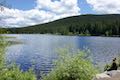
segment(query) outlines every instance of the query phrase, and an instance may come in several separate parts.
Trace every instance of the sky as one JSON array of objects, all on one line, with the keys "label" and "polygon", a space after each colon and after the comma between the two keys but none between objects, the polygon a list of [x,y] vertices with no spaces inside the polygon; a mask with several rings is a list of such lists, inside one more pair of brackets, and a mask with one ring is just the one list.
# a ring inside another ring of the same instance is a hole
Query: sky
[{"label": "sky", "polygon": [[[119,14],[120,12],[120,1],[118,0],[6,0],[6,2],[8,6],[4,6],[4,10],[1,10],[0,13],[0,26],[9,27],[27,27],[25,26],[40,24],[52,21],[63,18],[71,16],[73,16],[85,14]],[[0,0],[0,4],[2,1],[4,0]]]}]

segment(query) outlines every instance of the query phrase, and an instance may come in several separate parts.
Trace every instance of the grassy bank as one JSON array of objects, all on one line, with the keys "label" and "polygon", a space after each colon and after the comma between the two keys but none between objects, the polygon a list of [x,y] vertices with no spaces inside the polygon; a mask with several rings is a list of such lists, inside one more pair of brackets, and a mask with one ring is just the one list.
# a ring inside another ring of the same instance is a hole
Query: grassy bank
[{"label": "grassy bank", "polygon": [[8,44],[6,40],[5,42],[5,37],[1,36],[0,39],[0,80],[36,80],[36,77],[32,70],[30,70],[26,72],[24,72],[21,70],[20,69],[18,66],[14,65],[10,66],[11,67],[6,66],[5,59],[4,61],[5,53],[5,48],[6,48]]}]

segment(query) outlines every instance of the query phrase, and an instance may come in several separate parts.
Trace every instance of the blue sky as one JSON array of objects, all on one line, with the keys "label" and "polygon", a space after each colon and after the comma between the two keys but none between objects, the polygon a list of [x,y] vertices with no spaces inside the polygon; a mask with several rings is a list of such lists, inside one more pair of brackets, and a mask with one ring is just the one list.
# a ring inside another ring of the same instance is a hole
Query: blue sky
[{"label": "blue sky", "polygon": [[79,7],[81,8],[81,14],[96,14],[96,12],[92,10],[92,7],[85,1],[87,0],[78,0]]},{"label": "blue sky", "polygon": [[11,4],[12,8],[22,9],[23,10],[28,10],[34,8],[36,4],[35,0],[7,0],[7,4],[8,2],[10,6]]},{"label": "blue sky", "polygon": [[79,15],[84,14],[120,14],[120,1],[118,0],[6,0],[9,5],[13,7],[9,8],[5,6],[4,7],[4,11],[3,9],[0,13],[0,26],[18,27],[23,27],[31,25],[41,24],[52,21],[66,17]]}]

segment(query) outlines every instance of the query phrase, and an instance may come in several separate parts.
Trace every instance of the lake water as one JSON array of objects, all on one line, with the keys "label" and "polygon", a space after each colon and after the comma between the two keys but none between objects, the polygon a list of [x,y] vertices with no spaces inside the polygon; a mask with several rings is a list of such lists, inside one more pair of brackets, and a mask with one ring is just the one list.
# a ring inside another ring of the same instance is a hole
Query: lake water
[{"label": "lake water", "polygon": [[118,57],[120,54],[120,38],[106,37],[88,37],[70,36],[64,36],[50,35],[32,34],[10,34],[6,36],[8,36],[17,37],[10,40],[16,41],[20,41],[22,43],[12,45],[8,47],[7,46],[6,55],[6,60],[8,63],[12,62],[16,62],[20,67],[21,69],[26,70],[34,64],[35,68],[35,70],[39,73],[42,71],[46,73],[50,71],[50,70],[53,66],[52,62],[57,58],[57,53],[56,53],[59,48],[63,48],[70,47],[74,50],[81,49],[79,50],[84,50],[88,49],[92,52],[90,52],[90,56],[92,59],[94,64],[99,66],[101,69],[107,63],[109,63],[114,57]]}]

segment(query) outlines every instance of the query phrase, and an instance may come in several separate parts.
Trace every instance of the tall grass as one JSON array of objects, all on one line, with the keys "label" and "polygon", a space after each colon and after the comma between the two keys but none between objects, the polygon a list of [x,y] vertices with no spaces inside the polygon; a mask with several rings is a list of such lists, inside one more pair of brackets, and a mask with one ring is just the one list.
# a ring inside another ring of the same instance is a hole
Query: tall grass
[{"label": "tall grass", "polygon": [[42,78],[42,80],[92,80],[92,79],[98,71],[97,70],[90,61],[90,60],[85,59],[86,56],[84,55],[85,53],[81,51],[77,52],[75,56],[75,52],[73,56],[72,54],[74,53],[70,53],[68,49],[67,51],[66,49],[64,50],[60,50],[59,53],[60,51],[59,59],[55,62],[55,66],[53,70],[47,75],[44,75]]},{"label": "tall grass", "polygon": [[33,70],[30,70],[26,72],[24,72],[21,70],[20,69],[18,66],[14,65],[10,67],[7,67],[4,59],[5,55],[5,49],[7,46],[7,41],[5,41],[5,37],[1,36],[0,39],[0,80],[36,80],[36,76],[35,75],[33,72]]}]

